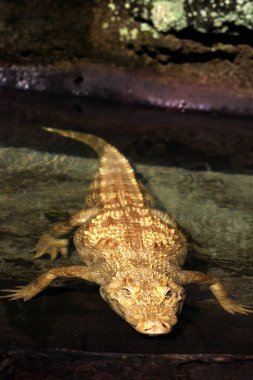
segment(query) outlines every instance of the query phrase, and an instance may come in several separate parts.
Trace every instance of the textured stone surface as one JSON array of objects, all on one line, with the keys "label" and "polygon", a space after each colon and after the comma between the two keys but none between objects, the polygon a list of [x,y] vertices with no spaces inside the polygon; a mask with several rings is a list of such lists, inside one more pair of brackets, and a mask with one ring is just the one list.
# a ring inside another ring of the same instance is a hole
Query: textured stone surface
[{"label": "textured stone surface", "polygon": [[[137,171],[145,178],[146,184],[162,206],[169,212],[189,234],[194,242],[193,246],[197,249],[199,259],[204,259],[210,267],[213,261],[212,273],[218,270],[214,268],[224,265],[225,276],[230,283],[232,294],[237,293],[243,297],[242,302],[251,303],[252,287],[250,277],[244,279],[239,286],[233,282],[233,276],[229,279],[229,274],[233,275],[242,271],[242,275],[252,276],[252,260],[253,238],[251,233],[253,226],[251,191],[253,184],[252,176],[190,171],[176,168],[137,166]],[[0,154],[2,184],[1,185],[2,234],[8,239],[16,234],[19,242],[24,245],[22,249],[25,253],[20,254],[16,244],[9,246],[9,251],[5,249],[7,242],[2,239],[1,244],[1,251],[5,253],[10,272],[5,270],[6,260],[1,256],[1,278],[7,278],[14,277],[23,279],[32,278],[35,274],[30,266],[15,266],[15,259],[30,261],[30,251],[40,233],[48,227],[48,219],[62,218],[82,206],[82,199],[96,169],[96,161],[63,155],[56,155],[23,149],[7,148],[2,148]],[[41,272],[48,263],[44,260],[36,260],[36,273]],[[27,247],[27,242],[36,235],[35,241]],[[79,258],[73,256],[74,263]]]},{"label": "textured stone surface", "polygon": [[0,59],[4,61],[26,61],[28,60],[48,62],[63,58],[71,58],[86,55],[89,44],[87,33],[91,20],[91,2],[79,0],[67,1],[63,3],[55,0],[47,0],[42,2],[38,0],[28,0],[7,2],[3,0],[0,1],[0,46],[1,48]]},{"label": "textured stone surface", "polygon": [[[251,1],[245,0],[213,0],[209,1],[197,0],[145,0],[133,1],[129,0],[122,2],[122,7],[129,8],[134,18],[138,17],[148,24],[147,26],[151,24],[150,31],[153,29],[159,32],[168,32],[172,30],[180,31],[186,28],[192,28],[200,32],[214,32],[225,33],[236,27],[241,26],[251,30],[253,26],[253,6]],[[121,4],[114,0],[110,0],[108,5],[115,14],[118,12],[117,7]]]}]

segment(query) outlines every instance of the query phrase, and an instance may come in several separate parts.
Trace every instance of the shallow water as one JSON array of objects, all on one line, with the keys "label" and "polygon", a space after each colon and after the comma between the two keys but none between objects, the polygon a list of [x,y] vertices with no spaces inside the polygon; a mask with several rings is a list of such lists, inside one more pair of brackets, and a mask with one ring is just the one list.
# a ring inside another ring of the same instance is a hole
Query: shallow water
[{"label": "shallow water", "polygon": [[[251,131],[247,130],[248,120],[226,119],[222,121],[217,116],[171,115],[162,112],[130,108],[123,109],[114,105],[83,103],[81,117],[79,108],[71,108],[72,100],[22,96],[14,96],[13,104],[3,107],[0,122],[2,145],[0,150],[1,226],[0,288],[10,288],[27,283],[51,266],[69,265],[80,262],[71,245],[69,261],[59,258],[52,265],[46,256],[41,260],[31,261],[32,249],[41,234],[54,222],[62,220],[82,206],[85,193],[97,167],[97,161],[89,149],[75,142],[56,136],[49,136],[39,128],[44,124],[56,127],[82,128],[100,134],[121,148],[134,164],[138,177],[154,196],[158,206],[170,212],[189,235],[190,249],[187,267],[208,272],[222,279],[229,291],[242,302],[252,305],[253,275],[253,237],[252,164],[250,145],[243,136],[250,136]],[[29,302],[0,300],[0,341],[2,346],[29,348],[64,348],[98,352],[161,353],[214,353],[247,354],[252,353],[252,316],[230,315],[222,310],[205,287],[190,286],[187,290],[187,300],[178,324],[170,335],[154,338],[148,338],[137,333],[114,313],[99,296],[97,287],[75,280],[58,280],[40,295]],[[199,139],[207,139],[206,145],[197,144],[198,136],[182,136],[189,124],[197,134],[193,121],[199,127],[203,121],[203,128],[199,132]],[[165,127],[172,122],[178,122],[178,127]],[[156,130],[152,134],[152,121]],[[124,126],[119,131],[120,121]],[[87,129],[83,127],[86,119]],[[232,127],[230,136],[228,126]]]}]

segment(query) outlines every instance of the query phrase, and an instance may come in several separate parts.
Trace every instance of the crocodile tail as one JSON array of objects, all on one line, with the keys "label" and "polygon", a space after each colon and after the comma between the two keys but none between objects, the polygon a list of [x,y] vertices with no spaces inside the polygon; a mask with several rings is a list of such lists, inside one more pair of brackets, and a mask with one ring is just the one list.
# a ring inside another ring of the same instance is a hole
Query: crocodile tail
[{"label": "crocodile tail", "polygon": [[89,146],[94,149],[100,157],[103,153],[106,146],[111,146],[104,140],[96,136],[89,134],[78,132],[71,130],[65,130],[53,128],[45,127],[41,128],[46,131],[58,134],[65,137],[73,139],[77,141],[79,141]]},{"label": "crocodile tail", "polygon": [[113,146],[102,139],[96,136],[88,134],[76,132],[71,130],[65,130],[50,128],[42,128],[47,131],[55,133],[79,141],[88,145],[94,149],[98,154],[100,158],[99,179],[96,177],[91,189],[89,201],[93,204],[97,204],[98,200],[107,207],[115,207],[115,205],[122,207],[129,205],[143,206],[143,197],[133,171],[127,159]]}]

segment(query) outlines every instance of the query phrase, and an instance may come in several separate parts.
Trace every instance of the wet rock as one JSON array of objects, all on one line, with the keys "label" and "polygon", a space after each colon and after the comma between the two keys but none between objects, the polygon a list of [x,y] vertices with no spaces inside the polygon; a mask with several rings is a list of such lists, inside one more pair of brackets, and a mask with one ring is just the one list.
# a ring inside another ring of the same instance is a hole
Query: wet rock
[{"label": "wet rock", "polygon": [[[153,29],[159,33],[166,33],[172,30],[176,31],[180,31],[186,28],[192,28],[200,32],[214,32],[225,33],[232,30],[236,27],[243,27],[252,30],[253,26],[253,6],[251,1],[245,0],[213,0],[209,1],[197,0],[145,0],[133,1],[129,0],[122,2],[122,6],[130,10],[133,17],[140,20],[150,26],[150,30]],[[121,5],[117,1],[111,0],[110,5],[111,12],[117,12],[117,8]]]}]

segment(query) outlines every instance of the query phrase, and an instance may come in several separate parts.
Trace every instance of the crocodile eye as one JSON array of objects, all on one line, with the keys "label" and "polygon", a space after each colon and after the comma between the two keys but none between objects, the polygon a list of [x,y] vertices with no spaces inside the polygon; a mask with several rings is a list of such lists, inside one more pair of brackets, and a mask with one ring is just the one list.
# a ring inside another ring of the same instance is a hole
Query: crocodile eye
[{"label": "crocodile eye", "polygon": [[131,291],[127,288],[123,288],[124,293],[126,297],[130,297],[131,295]]},{"label": "crocodile eye", "polygon": [[170,297],[171,299],[172,294],[172,290],[170,289],[168,289],[165,294],[165,298],[169,299]]}]

